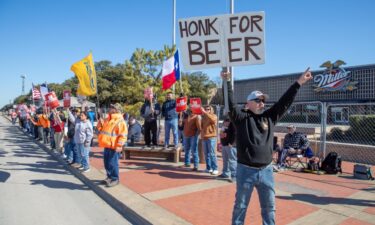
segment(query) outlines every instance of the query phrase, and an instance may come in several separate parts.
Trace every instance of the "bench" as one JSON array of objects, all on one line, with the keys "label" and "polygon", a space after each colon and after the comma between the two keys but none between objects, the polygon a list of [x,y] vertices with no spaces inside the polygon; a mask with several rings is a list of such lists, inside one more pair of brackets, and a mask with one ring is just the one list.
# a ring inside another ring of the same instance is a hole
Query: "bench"
[{"label": "bench", "polygon": [[178,163],[179,161],[181,149],[179,146],[177,149],[172,148],[164,149],[162,147],[148,148],[144,148],[144,146],[125,146],[123,150],[123,155],[124,159],[130,159],[135,156],[140,157],[147,157],[164,158],[175,163]]}]

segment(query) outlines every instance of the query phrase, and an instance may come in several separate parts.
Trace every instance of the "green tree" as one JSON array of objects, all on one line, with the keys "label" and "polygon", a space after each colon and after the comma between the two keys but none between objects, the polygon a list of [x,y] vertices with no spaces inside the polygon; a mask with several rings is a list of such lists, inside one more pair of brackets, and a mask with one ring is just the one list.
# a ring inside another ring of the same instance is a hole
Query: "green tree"
[{"label": "green tree", "polygon": [[193,72],[195,73],[190,73],[184,74],[182,79],[186,79],[188,83],[189,87],[189,97],[197,97],[201,98],[203,104],[207,103],[211,96],[211,91],[217,86],[214,82],[209,79],[208,75],[202,72]]}]

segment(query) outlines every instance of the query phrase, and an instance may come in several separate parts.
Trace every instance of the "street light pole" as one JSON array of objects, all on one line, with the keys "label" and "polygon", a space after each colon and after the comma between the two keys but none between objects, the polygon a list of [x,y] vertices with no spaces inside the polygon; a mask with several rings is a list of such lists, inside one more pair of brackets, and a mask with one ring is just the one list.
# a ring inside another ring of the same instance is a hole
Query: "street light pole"
[{"label": "street light pole", "polygon": [[24,87],[26,75],[21,75],[22,81],[22,93],[20,94],[25,95],[25,87]]}]

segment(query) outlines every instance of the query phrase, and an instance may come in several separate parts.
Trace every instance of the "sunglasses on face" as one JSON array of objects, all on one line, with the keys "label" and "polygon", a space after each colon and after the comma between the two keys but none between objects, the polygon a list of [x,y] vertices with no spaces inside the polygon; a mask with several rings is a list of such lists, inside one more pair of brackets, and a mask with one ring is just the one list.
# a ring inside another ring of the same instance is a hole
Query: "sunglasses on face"
[{"label": "sunglasses on face", "polygon": [[259,102],[265,103],[265,99],[253,99],[255,100],[251,100],[257,103],[261,103]]},{"label": "sunglasses on face", "polygon": [[212,110],[209,108],[204,109],[207,111],[208,111]]}]

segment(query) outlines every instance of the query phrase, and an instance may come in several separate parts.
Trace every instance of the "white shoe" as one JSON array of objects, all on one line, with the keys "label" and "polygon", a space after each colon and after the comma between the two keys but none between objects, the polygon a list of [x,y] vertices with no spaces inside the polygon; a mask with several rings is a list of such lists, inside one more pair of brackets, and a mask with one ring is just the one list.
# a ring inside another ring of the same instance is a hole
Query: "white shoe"
[{"label": "white shoe", "polygon": [[210,173],[213,175],[218,175],[219,171],[218,173],[218,170],[214,170]]},{"label": "white shoe", "polygon": [[83,174],[84,173],[90,172],[90,168],[86,169],[83,169],[81,170]]},{"label": "white shoe", "polygon": [[206,168],[205,172],[208,173],[212,173],[214,171],[212,169],[208,170]]}]

